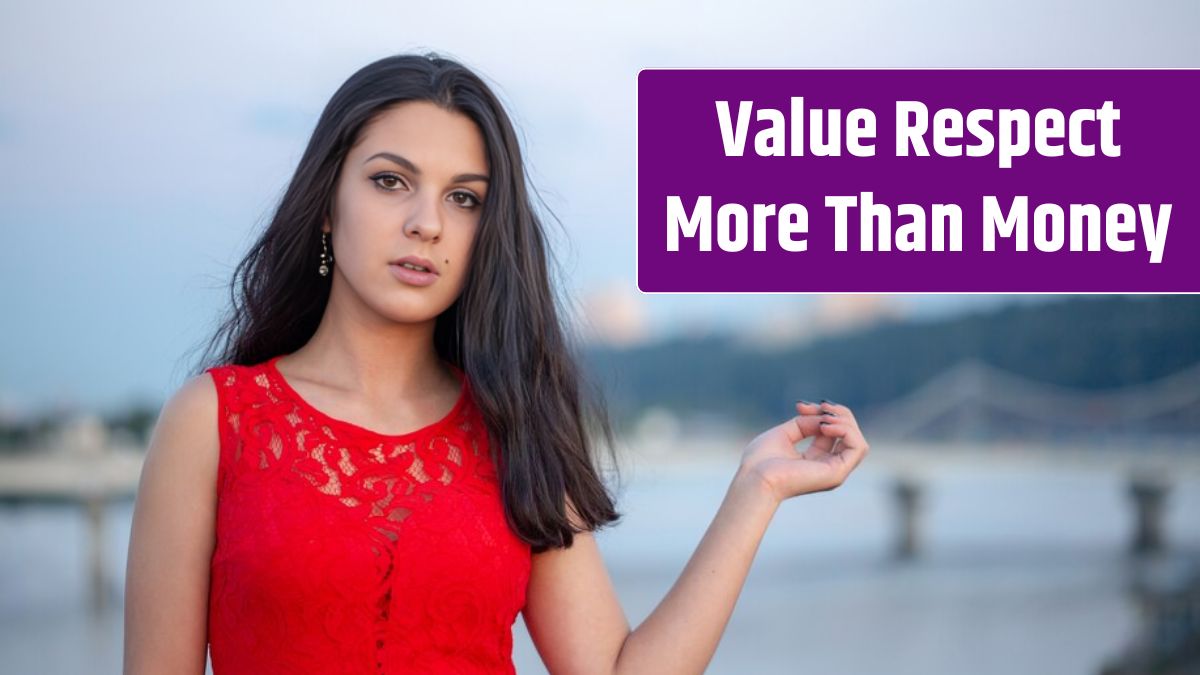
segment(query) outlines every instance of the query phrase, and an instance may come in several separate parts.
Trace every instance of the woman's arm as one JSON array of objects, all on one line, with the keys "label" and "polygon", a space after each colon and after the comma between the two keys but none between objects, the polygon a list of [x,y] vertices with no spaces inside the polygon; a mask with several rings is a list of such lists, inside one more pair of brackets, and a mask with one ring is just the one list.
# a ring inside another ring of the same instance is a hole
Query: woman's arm
[{"label": "woman's arm", "polygon": [[219,449],[216,388],[210,374],[192,377],[164,406],[151,437],[136,496],[126,575],[125,600],[124,675],[159,674],[203,675],[206,664],[208,583],[214,542],[215,488]]},{"label": "woman's arm", "polygon": [[[572,547],[536,555],[527,594],[524,620],[548,670],[556,675],[570,673],[702,673],[710,661],[740,593],[757,548],[779,503],[790,496],[832,489],[840,485],[867,453],[868,446],[848,408],[827,402],[818,404],[797,403],[799,414],[759,435],[748,445],[719,510],[678,580],[651,614],[631,632],[591,534],[581,533]],[[793,447],[805,437],[816,437],[801,454]]]}]

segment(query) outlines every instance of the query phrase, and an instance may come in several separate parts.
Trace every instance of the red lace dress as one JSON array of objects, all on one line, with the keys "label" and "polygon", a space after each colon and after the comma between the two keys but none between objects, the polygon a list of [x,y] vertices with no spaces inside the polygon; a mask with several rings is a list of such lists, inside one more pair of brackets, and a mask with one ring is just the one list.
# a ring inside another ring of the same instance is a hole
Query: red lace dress
[{"label": "red lace dress", "polygon": [[301,398],[275,367],[276,357],[254,366],[226,365],[209,369],[219,393],[220,449],[215,553],[212,558],[208,626],[209,648],[214,675],[422,673],[513,673],[511,628],[524,602],[530,567],[530,548],[507,527],[485,428],[464,372],[454,369],[463,384],[458,402],[445,418],[422,429],[399,435],[384,435],[326,415]]}]

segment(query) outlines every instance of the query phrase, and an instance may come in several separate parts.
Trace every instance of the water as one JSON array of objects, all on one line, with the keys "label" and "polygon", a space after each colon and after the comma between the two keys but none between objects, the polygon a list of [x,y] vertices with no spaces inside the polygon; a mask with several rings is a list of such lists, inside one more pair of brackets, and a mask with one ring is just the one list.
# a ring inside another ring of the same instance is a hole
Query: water
[{"label": "water", "polygon": [[[891,509],[890,472],[867,463],[837,490],[794,498],[781,506],[762,544],[709,673],[858,673],[1089,674],[1122,649],[1138,628],[1137,608],[1126,589],[1130,569],[1124,552],[1134,524],[1123,475],[1103,468],[971,465],[928,471],[921,523],[922,556],[908,563],[890,562],[897,515]],[[122,629],[120,601],[132,504],[110,506],[104,540],[112,607],[96,617],[88,609],[87,538],[82,509],[38,507],[0,510],[0,670],[6,673],[120,673]],[[597,537],[627,617],[635,627],[658,603],[679,574],[720,503],[735,465],[713,460],[686,467],[634,466],[619,502],[624,522]],[[1168,496],[1165,530],[1173,551],[1200,550],[1200,478],[1180,475]],[[514,627],[514,660],[520,673],[545,673],[520,619]]]}]

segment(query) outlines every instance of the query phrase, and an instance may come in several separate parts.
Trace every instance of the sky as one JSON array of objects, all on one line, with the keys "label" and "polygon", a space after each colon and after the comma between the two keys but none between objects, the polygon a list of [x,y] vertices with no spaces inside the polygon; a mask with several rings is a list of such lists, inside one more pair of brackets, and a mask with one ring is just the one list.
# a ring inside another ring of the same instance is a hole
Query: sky
[{"label": "sky", "polygon": [[550,227],[563,290],[582,311],[608,310],[597,337],[630,344],[713,330],[790,338],[846,315],[932,317],[1017,301],[1036,302],[1043,296],[931,295],[868,299],[790,295],[644,295],[634,285],[635,84],[638,70],[650,67],[1200,67],[1200,4],[1193,2],[1032,1],[980,4],[949,0],[906,3],[849,1],[831,2],[551,3],[303,3],[6,2],[0,10],[0,213],[5,249],[0,270],[4,330],[0,332],[0,411],[50,405],[113,408],[136,401],[159,402],[187,378],[196,346],[207,338],[226,302],[229,275],[270,215],[330,94],[358,67],[395,52],[432,50],[465,62],[492,83],[518,126],[533,183],[563,228]]}]

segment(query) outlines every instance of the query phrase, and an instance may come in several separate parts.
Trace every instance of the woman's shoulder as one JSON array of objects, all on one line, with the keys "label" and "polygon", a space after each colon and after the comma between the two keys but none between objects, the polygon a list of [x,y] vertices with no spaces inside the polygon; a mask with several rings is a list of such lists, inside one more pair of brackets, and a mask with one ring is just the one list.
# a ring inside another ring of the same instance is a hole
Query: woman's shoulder
[{"label": "woman's shoulder", "polygon": [[192,376],[167,398],[157,418],[149,441],[138,487],[138,501],[143,511],[178,513],[179,509],[198,508],[213,501],[220,454],[220,439],[216,422],[218,418],[218,392],[212,378],[206,373]]},{"label": "woman's shoulder", "polygon": [[195,435],[216,440],[214,421],[221,403],[220,380],[220,369],[214,369],[188,378],[167,400],[158,416],[157,430],[175,435]]}]

